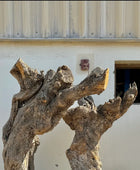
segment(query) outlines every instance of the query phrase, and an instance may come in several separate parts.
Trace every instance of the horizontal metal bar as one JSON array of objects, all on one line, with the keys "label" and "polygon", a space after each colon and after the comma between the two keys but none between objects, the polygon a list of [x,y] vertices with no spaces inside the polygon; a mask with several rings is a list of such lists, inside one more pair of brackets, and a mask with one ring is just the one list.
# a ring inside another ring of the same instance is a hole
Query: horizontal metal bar
[{"label": "horizontal metal bar", "polygon": [[51,42],[56,41],[75,41],[75,42],[79,41],[84,42],[86,41],[89,42],[87,41],[92,42],[140,42],[140,38],[74,38],[76,39],[72,38],[1,38],[0,41],[53,41]]}]

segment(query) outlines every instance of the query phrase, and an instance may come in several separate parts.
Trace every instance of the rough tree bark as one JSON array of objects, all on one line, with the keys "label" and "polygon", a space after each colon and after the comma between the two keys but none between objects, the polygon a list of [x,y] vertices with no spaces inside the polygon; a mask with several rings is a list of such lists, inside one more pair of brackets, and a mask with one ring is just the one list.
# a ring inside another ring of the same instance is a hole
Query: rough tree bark
[{"label": "rough tree bark", "polygon": [[97,109],[95,106],[92,110],[90,105],[80,106],[76,108],[73,108],[67,111],[67,113],[63,119],[69,125],[72,130],[75,130],[75,135],[72,143],[70,147],[67,151],[66,153],[67,157],[69,160],[72,170],[100,170],[102,169],[102,165],[99,156],[99,141],[101,137],[106,130],[112,126],[113,122],[121,117],[133,103],[137,95],[137,88],[135,83],[133,83],[132,88],[131,86],[127,92],[126,91],[122,100],[120,97],[110,100],[103,105],[100,105]]},{"label": "rough tree bark", "polygon": [[[72,74],[70,70],[67,66],[63,66],[58,68],[57,72],[50,70],[44,75],[42,71],[40,74],[36,71],[27,66],[20,58],[12,69],[11,73],[17,80],[20,86],[20,92],[15,95],[12,100],[12,107],[10,117],[9,119],[3,128],[3,139],[4,147],[3,152],[4,166],[5,170],[33,170],[34,168],[33,162],[34,158],[34,154],[39,144],[39,141],[36,135],[42,134],[47,132],[51,130],[59,123],[60,119],[64,117],[66,113],[68,108],[77,100],[85,96],[93,94],[99,94],[105,90],[108,82],[109,69],[103,70],[99,68],[94,69],[88,77],[84,79],[81,83],[73,87],[72,86],[73,78]],[[84,116],[87,113],[82,112]],[[103,109],[100,111],[103,112]]]}]

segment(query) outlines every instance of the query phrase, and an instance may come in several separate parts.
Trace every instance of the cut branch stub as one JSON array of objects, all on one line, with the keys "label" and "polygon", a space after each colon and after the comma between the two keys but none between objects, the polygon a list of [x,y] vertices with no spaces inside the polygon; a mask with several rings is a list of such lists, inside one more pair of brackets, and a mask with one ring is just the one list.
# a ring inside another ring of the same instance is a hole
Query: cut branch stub
[{"label": "cut branch stub", "polygon": [[29,89],[35,85],[36,85],[36,83],[44,78],[44,75],[43,74],[39,74],[37,71],[37,70],[32,69],[20,59],[19,59],[13,67],[10,72],[17,80],[20,85],[21,89],[22,90]]},{"label": "cut branch stub", "polygon": [[125,92],[124,97],[123,97],[121,106],[120,111],[121,115],[119,116],[122,116],[128,109],[133,103],[135,100],[137,96],[138,92],[136,83],[135,82],[131,85],[133,86],[130,86],[129,90]]},{"label": "cut branch stub", "polygon": [[137,96],[138,92],[137,87],[135,82],[134,84],[133,82],[132,87],[131,87],[126,91],[122,99],[119,97],[118,97],[114,99],[110,100],[103,105],[99,106],[98,109],[98,113],[102,114],[103,115],[109,120],[112,122],[120,118],[128,109],[134,102]]},{"label": "cut branch stub", "polygon": [[[79,85],[79,89],[81,87],[84,94],[84,92],[86,93],[88,92],[87,96],[88,95],[90,95],[92,90],[92,94],[99,94],[103,92],[106,88],[108,84],[109,70],[110,69],[103,70],[100,68],[98,67],[96,68],[90,73],[88,77],[83,80]],[[83,88],[84,86],[85,88],[85,89]],[[81,92],[82,91],[78,92],[81,93]]]}]

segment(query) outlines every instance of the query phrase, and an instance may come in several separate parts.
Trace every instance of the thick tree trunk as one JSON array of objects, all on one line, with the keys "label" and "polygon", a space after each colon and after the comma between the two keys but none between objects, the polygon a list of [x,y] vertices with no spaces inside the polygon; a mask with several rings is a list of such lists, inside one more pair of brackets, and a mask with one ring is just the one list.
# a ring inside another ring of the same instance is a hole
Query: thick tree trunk
[{"label": "thick tree trunk", "polygon": [[121,117],[133,103],[137,95],[137,88],[135,82],[124,95],[123,100],[119,97],[116,98],[112,100],[110,100],[103,105],[101,105],[97,108],[91,109],[91,106],[87,104],[86,106],[80,106],[74,109],[70,109],[67,113],[63,119],[69,125],[72,130],[75,130],[75,135],[72,143],[70,147],[71,148],[67,150],[66,154],[69,160],[72,170],[100,170],[102,169],[101,162],[99,156],[99,141],[101,137],[106,130],[112,126],[113,122]]},{"label": "thick tree trunk", "polygon": [[71,87],[73,81],[73,77],[70,69],[66,66],[59,67],[56,73],[52,70],[48,71],[45,77],[41,71],[41,75],[37,71],[30,68],[20,59],[19,59],[12,69],[11,74],[18,80],[21,89],[19,93],[14,96],[12,102],[12,106],[10,118],[3,128],[3,139],[4,147],[3,152],[4,166],[5,170],[33,170],[34,168],[33,159],[34,161],[34,154],[36,150],[39,143],[38,139],[36,135],[45,133],[51,130],[59,123],[60,119],[64,117],[67,110],[74,102],[74,101],[91,94],[100,94],[106,88],[108,81],[108,70],[103,70],[99,68],[94,69],[89,76],[78,85],[73,87]]}]

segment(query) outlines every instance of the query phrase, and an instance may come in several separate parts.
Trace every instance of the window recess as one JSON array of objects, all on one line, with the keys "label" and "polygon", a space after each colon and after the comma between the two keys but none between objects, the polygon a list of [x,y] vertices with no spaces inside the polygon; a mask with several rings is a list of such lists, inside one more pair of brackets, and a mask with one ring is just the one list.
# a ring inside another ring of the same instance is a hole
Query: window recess
[{"label": "window recess", "polygon": [[127,89],[130,87],[128,86],[134,82],[136,82],[138,89],[138,95],[135,101],[135,103],[140,103],[140,61],[115,61],[115,94],[116,98],[118,96],[123,97],[123,95]]}]

